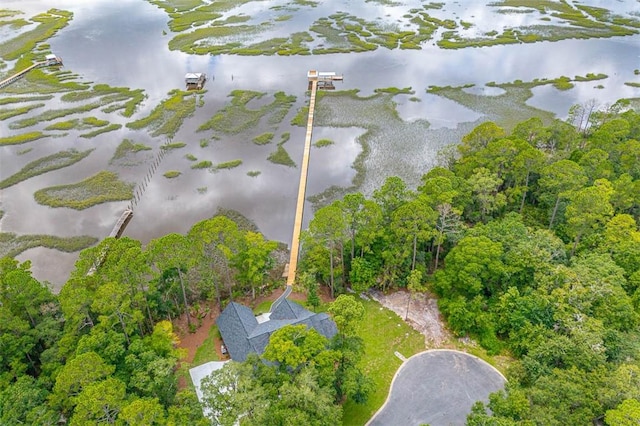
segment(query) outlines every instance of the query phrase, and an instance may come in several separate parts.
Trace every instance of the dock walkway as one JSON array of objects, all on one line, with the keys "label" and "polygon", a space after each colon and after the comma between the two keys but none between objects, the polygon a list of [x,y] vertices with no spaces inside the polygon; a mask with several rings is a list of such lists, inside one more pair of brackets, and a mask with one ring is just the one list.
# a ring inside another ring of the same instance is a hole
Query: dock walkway
[{"label": "dock walkway", "polygon": [[313,125],[317,87],[318,80],[311,80],[311,91],[305,141],[302,162],[296,209],[290,253],[290,259],[288,267],[287,282],[287,286],[291,286],[295,281],[299,251],[300,234],[302,223],[306,189],[309,160]]},{"label": "dock walkway", "polygon": [[0,89],[1,89],[13,83],[25,75],[32,70],[36,68],[45,67],[43,66],[61,65],[63,61],[59,58],[57,56],[55,60],[50,59],[43,61],[37,62],[25,69],[11,76],[4,80],[0,81]]}]

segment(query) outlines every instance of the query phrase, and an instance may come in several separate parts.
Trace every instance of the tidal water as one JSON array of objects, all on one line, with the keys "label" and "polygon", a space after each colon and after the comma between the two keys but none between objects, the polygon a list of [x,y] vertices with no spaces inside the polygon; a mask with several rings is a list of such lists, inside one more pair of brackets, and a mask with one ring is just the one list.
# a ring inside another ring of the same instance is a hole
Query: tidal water
[{"label": "tidal water", "polygon": [[[300,169],[273,164],[266,160],[284,131],[292,134],[284,146],[297,165],[301,162],[304,129],[288,125],[295,112],[308,102],[306,72],[311,69],[341,73],[345,80],[336,89],[358,89],[363,97],[371,95],[377,87],[411,87],[419,103],[404,95],[395,97],[400,118],[417,126],[402,125],[400,140],[378,140],[367,163],[367,178],[362,190],[369,192],[388,175],[400,174],[412,184],[435,163],[435,154],[441,146],[458,141],[460,135],[482,120],[482,114],[446,99],[426,93],[427,87],[474,83],[473,94],[496,95],[499,91],[484,86],[488,81],[503,82],[603,73],[609,76],[605,81],[578,83],[574,89],[561,92],[550,86],[536,88],[528,104],[565,118],[569,106],[596,98],[600,104],[612,103],[622,97],[640,97],[640,90],[623,84],[637,79],[633,72],[640,67],[640,36],[445,50],[427,42],[421,51],[379,49],[373,52],[311,56],[197,56],[169,50],[170,33],[165,12],[142,0],[56,0],[55,8],[74,11],[73,21],[50,40],[51,50],[64,59],[64,67],[79,76],[78,81],[144,90],[147,98],[132,119],[96,110],[85,114],[123,124],[145,116],[175,88],[182,89],[186,72],[204,72],[213,77],[205,86],[204,105],[185,121],[173,140],[188,144],[167,154],[147,188],[124,235],[146,242],[170,232],[186,232],[195,222],[212,216],[220,208],[236,210],[252,220],[268,238],[290,243]],[[42,206],[33,201],[33,193],[43,187],[78,182],[104,169],[118,172],[123,180],[140,183],[165,137],[151,137],[148,130],[133,131],[126,128],[90,139],[79,138],[79,131],[22,145],[0,147],[0,180],[20,170],[26,163],[68,148],[96,150],[87,158],[69,167],[38,176],[1,191],[0,207],[5,213],[0,230],[19,234],[90,235],[104,239],[128,202],[105,203],[82,211]],[[238,89],[268,93],[260,102],[268,102],[278,90],[297,97],[294,107],[275,130],[263,123],[251,132],[222,136],[202,149],[199,142],[213,134],[195,130],[229,101],[229,92]],[[358,126],[344,128],[316,126],[313,140],[325,138],[335,141],[331,146],[312,149],[307,196],[317,195],[333,185],[349,187],[356,172],[351,166],[361,149],[356,139],[366,131]],[[319,6],[294,12],[294,18],[269,31],[269,36],[306,30],[313,20],[342,10],[369,20],[397,21],[409,6],[395,7],[341,0],[321,2]],[[448,2],[442,11],[429,11],[439,18],[453,18],[475,23],[468,34],[530,23],[530,14],[499,14],[479,1]],[[59,288],[65,281],[78,255],[39,248],[26,251],[17,258],[33,260],[34,276]],[[125,137],[154,148],[134,155],[132,165],[109,164],[114,150]],[[52,4],[44,0],[2,0],[1,8],[23,10],[28,17],[47,10]],[[242,158],[243,164],[233,170],[192,170],[185,154],[216,163]],[[260,22],[275,13],[260,2],[249,3],[237,10]],[[639,3],[632,1],[602,1],[582,2],[608,8],[622,14],[633,13]],[[272,144],[257,147],[250,138],[266,131],[276,133]],[[0,121],[0,136],[24,132],[8,128],[12,120]],[[56,96],[43,108],[47,109],[70,107]],[[161,174],[173,169],[182,171],[180,178],[166,179]],[[0,42],[16,34],[4,30],[0,32]],[[313,215],[307,202],[305,224]],[[260,171],[260,176],[248,177],[248,171]],[[28,154],[17,155],[26,148],[33,148]],[[344,104],[345,115],[353,107]]]}]

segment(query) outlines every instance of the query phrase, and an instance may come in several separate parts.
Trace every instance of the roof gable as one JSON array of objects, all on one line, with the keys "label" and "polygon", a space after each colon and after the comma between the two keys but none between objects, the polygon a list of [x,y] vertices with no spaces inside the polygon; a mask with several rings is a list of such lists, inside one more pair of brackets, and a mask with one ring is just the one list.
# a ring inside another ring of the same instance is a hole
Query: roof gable
[{"label": "roof gable", "polygon": [[249,308],[234,302],[230,303],[220,315],[217,321],[220,333],[232,359],[236,361],[244,361],[249,353],[254,352],[261,355],[264,351],[269,341],[270,335],[277,330],[285,326],[303,324],[310,328],[313,328],[328,339],[330,339],[337,334],[337,327],[331,318],[325,313],[313,313],[296,303],[285,299],[272,312],[268,321],[259,323]]}]

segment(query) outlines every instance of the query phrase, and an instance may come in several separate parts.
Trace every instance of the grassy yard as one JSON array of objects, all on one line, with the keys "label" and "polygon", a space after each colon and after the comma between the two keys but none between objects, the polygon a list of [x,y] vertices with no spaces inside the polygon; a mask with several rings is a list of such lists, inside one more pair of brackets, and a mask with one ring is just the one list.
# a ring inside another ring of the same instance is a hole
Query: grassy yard
[{"label": "grassy yard", "polygon": [[366,375],[372,378],[375,383],[375,390],[369,397],[367,404],[359,405],[349,401],[344,405],[343,425],[364,425],[382,405],[386,399],[392,379],[394,375],[402,363],[393,353],[397,351],[407,358],[425,349],[424,337],[408,325],[396,314],[373,301],[362,301],[365,308],[365,315],[357,327],[357,333],[364,340],[365,354],[361,362],[361,367]]},{"label": "grassy yard", "polygon": [[207,337],[202,344],[197,348],[192,364],[194,366],[198,366],[211,361],[219,361],[216,350],[215,345],[215,340],[220,338],[218,327],[214,325],[210,329]]}]

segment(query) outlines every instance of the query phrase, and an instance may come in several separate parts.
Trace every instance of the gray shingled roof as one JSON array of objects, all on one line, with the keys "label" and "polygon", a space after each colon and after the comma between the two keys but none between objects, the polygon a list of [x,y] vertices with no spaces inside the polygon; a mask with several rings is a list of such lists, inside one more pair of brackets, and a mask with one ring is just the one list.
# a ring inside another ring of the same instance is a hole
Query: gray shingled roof
[{"label": "gray shingled roof", "polygon": [[220,333],[232,359],[236,361],[244,361],[249,353],[262,354],[268,344],[270,335],[275,331],[287,325],[304,324],[330,339],[337,334],[337,326],[326,313],[316,314],[305,309],[300,305],[286,299],[271,313],[269,320],[259,324],[250,308],[234,302],[230,303],[220,315],[217,322]]}]

